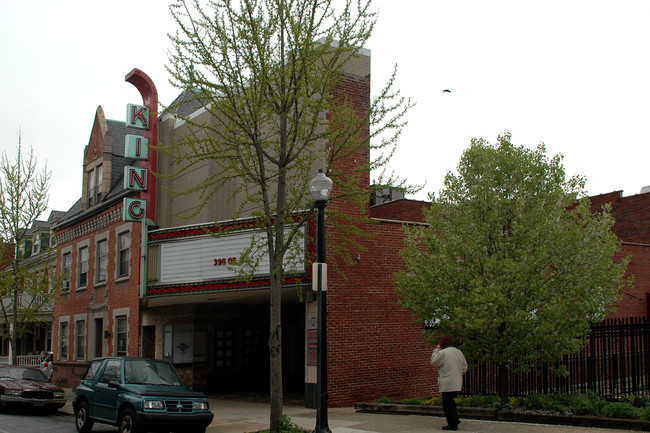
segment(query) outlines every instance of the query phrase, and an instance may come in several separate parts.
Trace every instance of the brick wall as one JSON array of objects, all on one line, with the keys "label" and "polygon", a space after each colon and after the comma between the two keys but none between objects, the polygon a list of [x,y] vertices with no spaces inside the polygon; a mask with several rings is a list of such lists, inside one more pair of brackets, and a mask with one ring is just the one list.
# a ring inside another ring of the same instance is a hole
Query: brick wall
[{"label": "brick wall", "polygon": [[410,200],[406,199],[400,199],[373,206],[370,209],[370,214],[373,218],[393,220],[398,221],[423,222],[424,220],[422,213],[423,208],[428,208],[431,204],[430,202]]},{"label": "brick wall", "polygon": [[622,255],[631,254],[631,261],[628,266],[628,274],[634,277],[633,287],[625,292],[620,302],[616,306],[618,310],[607,318],[615,318],[640,317],[648,316],[648,297],[650,293],[650,194],[640,194],[624,197],[621,190],[590,197],[593,211],[600,209],[603,204],[611,202],[612,208],[611,212],[616,221],[613,230],[622,242]]},{"label": "brick wall", "polygon": [[[404,268],[398,252],[403,248],[402,224],[388,221],[370,223],[366,222],[357,223],[368,236],[356,239],[362,245],[359,251],[343,251],[350,258],[361,258],[348,265],[342,256],[329,257],[327,302],[328,306],[328,388],[330,406],[345,406],[360,401],[372,401],[382,396],[400,398],[432,395],[437,389],[434,369],[429,363],[431,348],[425,345],[421,336],[422,326],[415,324],[415,317],[411,311],[399,305],[394,286],[394,273]],[[347,100],[362,119],[366,115],[370,102],[370,76],[348,76],[337,88],[338,100]],[[421,221],[421,208],[425,203],[402,201],[398,203],[375,206],[370,215],[380,215],[378,209],[385,209],[382,217],[401,216],[416,221]],[[368,147],[361,147],[355,154],[336,163],[335,170],[352,175],[361,164],[368,163],[370,156]],[[338,199],[327,205],[347,215],[360,216],[362,212],[354,199]],[[337,232],[336,224],[328,218],[328,242],[343,246],[349,234]],[[367,170],[359,176],[358,189],[368,191],[371,175]],[[333,195],[341,193],[335,181]],[[369,133],[366,127],[363,134]],[[369,197],[365,203],[369,206]]]},{"label": "brick wall", "polygon": [[[52,345],[55,362],[54,382],[73,387],[78,384],[81,376],[80,371],[85,369],[89,360],[95,357],[94,348],[88,343],[94,339],[92,313],[105,312],[101,335],[104,339],[104,331],[111,333],[103,343],[103,355],[114,355],[116,344],[116,328],[114,318],[114,310],[128,308],[128,328],[127,353],[137,357],[140,353],[140,327],[139,293],[140,249],[141,224],[125,224],[121,219],[121,204],[92,216],[75,225],[61,230],[57,233],[58,239],[63,239],[58,243],[59,255],[57,259],[57,274],[61,273],[62,251],[71,246],[71,291],[57,295],[55,306],[55,317],[52,333]],[[129,228],[131,234],[130,277],[116,281],[117,233]],[[108,246],[107,282],[95,284],[97,238],[107,234]],[[76,360],[75,315],[86,315],[86,341],[85,356],[83,360]],[[77,280],[78,272],[78,247],[83,244],[87,244],[89,249],[87,284],[86,288],[78,288]],[[62,315],[69,317],[68,355],[67,359],[60,359],[59,340],[60,335],[59,320]]]},{"label": "brick wall", "polygon": [[609,193],[591,197],[592,209],[596,210],[606,203],[611,203],[612,207],[612,213],[616,220],[614,231],[623,242],[627,242],[641,244],[650,245],[650,193],[646,194],[640,194],[623,197],[621,190]]},{"label": "brick wall", "polygon": [[382,396],[396,398],[432,396],[437,390],[435,371],[429,364],[431,348],[424,344],[421,333],[423,326],[415,324],[415,315],[409,310],[400,306],[394,286],[394,274],[404,267],[398,255],[403,246],[402,224],[390,222],[380,222],[366,227],[372,236],[363,241],[369,252],[358,252],[361,260],[352,265],[337,264],[335,269],[328,270],[328,354],[330,402],[332,406],[350,405],[359,401],[372,401]]}]

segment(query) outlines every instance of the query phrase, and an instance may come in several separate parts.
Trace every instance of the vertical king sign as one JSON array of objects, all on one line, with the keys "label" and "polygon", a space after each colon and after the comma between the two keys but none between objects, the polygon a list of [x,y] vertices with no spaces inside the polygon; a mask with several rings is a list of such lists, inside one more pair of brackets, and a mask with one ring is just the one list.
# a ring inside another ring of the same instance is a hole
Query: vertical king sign
[{"label": "vertical king sign", "polygon": [[156,186],[152,171],[156,169],[157,159],[155,151],[149,152],[150,143],[155,147],[157,139],[157,115],[152,111],[157,110],[157,92],[153,83],[148,76],[138,69],[134,69],[126,76],[126,80],[135,86],[140,91],[145,105],[127,104],[126,126],[142,130],[142,135],[125,135],[125,158],[142,161],[141,167],[129,166],[124,167],[124,189],[142,192],[135,198],[123,198],[123,221],[143,221],[147,219],[149,209],[150,218],[155,217],[155,198]]},{"label": "vertical king sign", "polygon": [[[125,139],[125,158],[146,161],[148,158],[148,139],[143,136],[128,134]],[[147,191],[147,170],[143,168],[131,166],[124,166],[124,188],[130,190]],[[146,219],[146,200],[139,198],[125,198],[123,204],[123,220],[128,221],[140,221]],[[127,126],[145,130],[149,130],[149,111],[147,107],[133,104],[127,104]]]}]

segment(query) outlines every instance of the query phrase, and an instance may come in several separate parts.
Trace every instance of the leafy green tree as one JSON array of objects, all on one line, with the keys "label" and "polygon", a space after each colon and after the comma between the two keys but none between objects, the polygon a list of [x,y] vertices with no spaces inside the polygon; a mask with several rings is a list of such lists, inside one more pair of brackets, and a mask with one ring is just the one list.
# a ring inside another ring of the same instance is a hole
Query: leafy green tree
[{"label": "leafy green tree", "polygon": [[606,208],[592,214],[584,189],[584,180],[577,176],[566,180],[560,154],[548,159],[543,143],[535,149],[512,145],[510,133],[505,133],[494,146],[481,139],[474,139],[461,158],[456,174],[448,173],[439,196],[432,196],[432,206],[424,212],[427,225],[408,229],[402,254],[407,270],[397,275],[396,284],[403,305],[411,309],[430,328],[429,339],[444,333],[456,337],[469,361],[509,364],[522,371],[533,369],[541,363],[560,360],[563,355],[577,352],[585,345],[591,322],[602,320],[614,305],[629,282],[624,276],[629,257],[620,258],[620,241],[611,229],[615,221]]},{"label": "leafy green tree", "polygon": [[0,236],[2,267],[0,271],[0,318],[4,326],[0,327],[3,337],[9,339],[12,349],[12,363],[16,363],[18,339],[32,330],[33,324],[41,320],[43,312],[51,309],[54,292],[49,289],[55,285],[51,279],[54,268],[54,253],[47,244],[37,259],[30,257],[25,248],[31,248],[31,236],[28,230],[47,208],[50,174],[46,167],[38,171],[36,158],[31,150],[25,158],[22,149],[22,138],[20,135],[16,159],[11,161],[4,151],[0,165]]},{"label": "leafy green tree", "polygon": [[[370,106],[355,106],[353,100],[337,90],[350,71],[345,69],[358,55],[370,37],[376,18],[369,0],[239,0],[213,0],[204,5],[198,0],[180,0],[169,6],[179,28],[170,38],[173,46],[168,67],[174,85],[183,90],[191,90],[193,99],[211,115],[206,122],[177,113],[192,131],[180,142],[160,144],[159,149],[169,154],[180,169],[175,175],[207,161],[214,165],[217,175],[207,177],[186,190],[174,192],[194,195],[199,201],[198,211],[209,203],[219,191],[232,188],[233,207],[242,215],[256,218],[265,237],[263,249],[270,257],[271,294],[270,299],[270,352],[271,432],[277,432],[282,418],[281,293],[285,265],[293,242],[299,237],[313,207],[308,191],[308,182],[320,167],[334,180],[335,192],[329,201],[343,199],[360,211],[368,201],[368,173],[372,170],[381,170],[391,157],[406,114],[412,104],[393,90],[394,74],[380,94],[371,100]],[[345,221],[341,211],[339,231],[360,235],[350,220]],[[409,187],[383,172],[376,184]],[[330,225],[337,207],[328,206]],[[250,246],[249,259],[262,246]],[[343,241],[350,241],[354,236],[342,236]]]}]

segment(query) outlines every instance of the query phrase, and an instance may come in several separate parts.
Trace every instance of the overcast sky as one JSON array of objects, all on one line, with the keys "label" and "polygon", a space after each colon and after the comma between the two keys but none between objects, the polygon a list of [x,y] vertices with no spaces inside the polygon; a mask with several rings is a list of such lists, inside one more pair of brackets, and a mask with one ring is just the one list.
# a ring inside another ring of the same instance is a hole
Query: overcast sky
[{"label": "overcast sky", "polygon": [[[567,173],[585,175],[588,193],[593,195],[620,190],[626,195],[638,194],[644,185],[650,185],[650,24],[650,0],[584,1],[521,0],[503,1],[375,0],[380,18],[368,47],[371,51],[373,90],[380,88],[398,63],[397,87],[418,104],[412,111],[392,165],[396,174],[415,184],[427,183],[423,192],[411,198],[426,199],[426,193],[442,189],[445,172],[453,171],[472,137],[482,137],[493,143],[499,134],[510,130],[514,143],[533,147],[544,141],[549,155],[562,152]],[[67,210],[81,197],[83,150],[89,139],[96,108],[101,105],[108,119],[124,120],[127,103],[142,103],[137,89],[123,79],[135,66],[149,75],[156,85],[161,103],[169,103],[180,93],[170,85],[164,68],[170,43],[166,35],[176,29],[164,0],[113,1],[65,0],[25,0],[3,4],[0,22],[0,149],[13,158],[21,129],[24,149],[34,148],[40,164],[52,171],[50,209]]]}]

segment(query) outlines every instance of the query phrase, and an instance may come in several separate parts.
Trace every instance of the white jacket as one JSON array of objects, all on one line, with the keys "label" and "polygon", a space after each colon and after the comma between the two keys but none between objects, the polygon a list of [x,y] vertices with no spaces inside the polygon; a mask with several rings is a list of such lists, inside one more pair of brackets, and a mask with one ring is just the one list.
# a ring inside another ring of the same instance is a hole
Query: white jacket
[{"label": "white jacket", "polygon": [[465,358],[461,351],[454,347],[448,347],[444,349],[434,349],[430,361],[433,366],[438,367],[438,383],[440,392],[456,392],[461,391],[463,374],[467,371],[467,363]]}]

